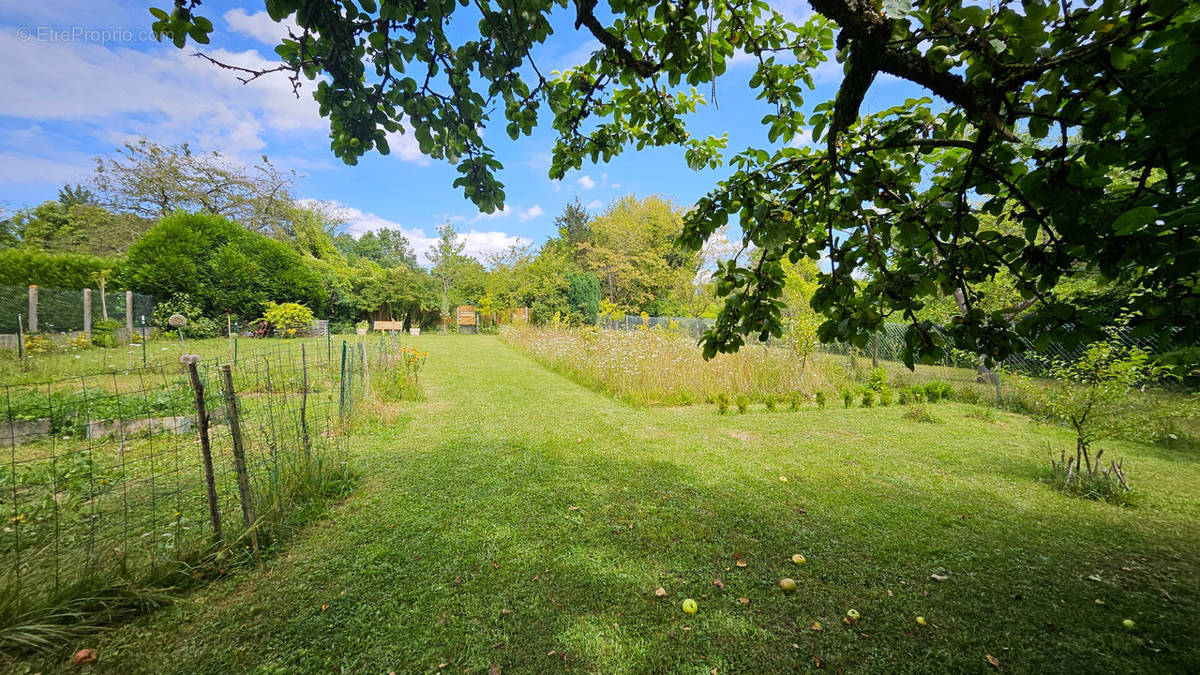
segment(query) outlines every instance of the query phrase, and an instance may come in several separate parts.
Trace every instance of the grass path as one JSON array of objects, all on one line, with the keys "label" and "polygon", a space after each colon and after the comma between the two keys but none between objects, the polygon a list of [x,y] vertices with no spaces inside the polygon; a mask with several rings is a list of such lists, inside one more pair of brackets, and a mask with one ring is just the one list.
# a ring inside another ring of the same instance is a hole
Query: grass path
[{"label": "grass path", "polygon": [[[837,409],[717,416],[711,406],[639,410],[568,382],[494,337],[428,336],[417,343],[429,353],[427,403],[405,405],[393,421],[367,430],[353,442],[357,463],[365,475],[354,494],[273,560],[183,597],[178,603],[80,645],[98,649],[97,670],[116,672],[486,672],[494,663],[503,672],[777,672],[813,669],[816,655],[829,672],[981,672],[993,654],[1006,672],[1183,672],[1199,668],[1200,463],[1196,454],[1131,445],[1115,447],[1144,493],[1132,509],[1062,497],[1038,483],[1048,441],[1067,443],[1067,437],[1013,415],[997,414],[994,422],[969,419],[966,406],[939,404],[937,425],[904,421],[901,408]],[[775,584],[783,575],[797,578],[799,591],[784,595]],[[699,600],[700,613],[689,617],[678,608],[686,596]],[[863,615],[857,627],[840,620],[851,606]],[[802,568],[787,560],[796,551],[809,558]],[[57,662],[17,664],[34,672]],[[1138,623],[1133,632],[1121,628],[1124,617]]]}]

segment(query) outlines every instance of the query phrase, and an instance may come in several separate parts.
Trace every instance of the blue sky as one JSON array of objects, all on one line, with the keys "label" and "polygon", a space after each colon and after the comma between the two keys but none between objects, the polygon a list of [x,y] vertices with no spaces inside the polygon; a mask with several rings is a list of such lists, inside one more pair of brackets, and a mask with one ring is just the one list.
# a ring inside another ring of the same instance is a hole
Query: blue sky
[{"label": "blue sky", "polygon": [[[422,157],[410,137],[393,139],[391,156],[367,155],[354,167],[343,165],[328,149],[328,128],[306,90],[298,101],[283,74],[243,85],[231,75],[192,57],[193,47],[182,50],[152,40],[147,6],[168,1],[67,0],[53,3],[0,3],[0,164],[0,205],[10,210],[53,198],[60,184],[87,179],[97,155],[111,152],[125,140],[142,136],[163,144],[187,142],[196,150],[213,150],[251,162],[266,153],[277,166],[299,172],[297,196],[341,204],[355,233],[386,226],[402,228],[421,251],[435,234],[436,226],[450,219],[465,236],[468,252],[479,257],[514,243],[540,243],[553,232],[553,217],[576,196],[595,211],[618,196],[660,194],[686,207],[709,190],[729,169],[689,171],[679,148],[630,151],[607,164],[588,165],[559,182],[547,177],[553,139],[545,116],[543,129],[512,143],[500,123],[484,132],[506,167],[500,176],[508,196],[505,212],[483,215],[453,187],[454,167]],[[729,133],[729,155],[748,146],[766,146],[766,129],[758,123],[767,110],[746,85],[754,69],[749,59],[739,57],[717,84],[718,107],[709,105],[693,116],[689,126],[694,135]],[[206,0],[201,10],[216,26],[207,52],[224,61],[252,66],[267,64],[282,28],[270,22],[260,4]],[[599,45],[586,34],[574,32],[570,15],[563,12],[555,23],[558,31],[535,55],[542,72],[580,64]],[[867,97],[863,111],[879,110],[920,92],[896,80],[880,79]],[[806,99],[811,105],[833,96],[841,77],[840,65],[829,62],[817,72],[817,89]],[[793,19],[808,15],[807,4],[793,1],[772,4]]]}]

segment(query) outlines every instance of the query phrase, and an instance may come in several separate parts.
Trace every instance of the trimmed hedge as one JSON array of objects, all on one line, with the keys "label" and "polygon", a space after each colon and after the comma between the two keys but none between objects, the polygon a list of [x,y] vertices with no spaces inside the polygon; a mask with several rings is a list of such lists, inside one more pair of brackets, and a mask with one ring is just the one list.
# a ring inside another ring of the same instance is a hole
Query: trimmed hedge
[{"label": "trimmed hedge", "polygon": [[37,285],[46,287],[70,289],[97,288],[96,274],[105,269],[112,270],[108,286],[109,290],[119,290],[117,279],[124,265],[123,258],[105,258],[80,254],[52,253],[15,248],[0,251],[0,285],[17,286]]}]

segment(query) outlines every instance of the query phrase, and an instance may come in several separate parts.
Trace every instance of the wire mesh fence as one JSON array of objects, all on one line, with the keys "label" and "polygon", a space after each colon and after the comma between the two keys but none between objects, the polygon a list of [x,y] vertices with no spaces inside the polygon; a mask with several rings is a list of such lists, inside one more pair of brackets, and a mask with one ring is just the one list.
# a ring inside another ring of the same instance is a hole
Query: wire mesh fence
[{"label": "wire mesh fence", "polygon": [[35,384],[0,386],[0,446],[8,451],[0,473],[0,582],[10,602],[23,609],[45,607],[121,580],[135,582],[183,568],[216,551],[252,552],[272,541],[276,526],[303,505],[344,486],[348,476],[347,427],[369,392],[367,348],[343,342],[332,350],[294,343],[244,356],[233,363],[221,358],[86,375]]},{"label": "wire mesh fence", "polygon": [[[1002,364],[1006,371],[1033,376],[1043,376],[1050,361],[1073,362],[1081,358],[1091,345],[1086,343],[1071,347],[1052,341],[1043,347],[1037,347],[1029,340],[1021,339],[1025,348],[1009,356]],[[885,324],[884,328],[873,335],[866,348],[860,349],[846,342],[817,343],[813,346],[818,351],[836,355],[875,358],[882,361],[902,362],[907,324]],[[597,321],[601,328],[613,330],[645,330],[652,329],[667,330],[698,339],[715,322],[711,319],[683,317],[655,317],[636,315],[627,315],[619,317],[604,317]],[[1136,347],[1153,355],[1159,348],[1154,340],[1133,335],[1132,331],[1124,328],[1113,328],[1108,331],[1109,338],[1128,348]],[[946,367],[975,369],[979,363],[978,357],[964,350],[948,349],[946,357],[934,365]],[[944,332],[940,332],[947,344],[953,345],[952,337]]]},{"label": "wire mesh fence", "polygon": [[[0,286],[0,334],[16,334],[19,326],[30,333],[30,313],[36,310],[37,322],[37,331],[45,333],[60,333],[85,330],[85,295],[82,289],[38,288],[33,296],[35,300],[32,307],[30,287],[21,286]],[[90,311],[88,315],[94,323],[106,317],[125,323],[127,315],[127,295],[124,291],[100,293],[94,290],[90,295]],[[153,296],[135,293],[131,295],[133,326],[140,325],[140,316],[150,317],[155,304]]]}]

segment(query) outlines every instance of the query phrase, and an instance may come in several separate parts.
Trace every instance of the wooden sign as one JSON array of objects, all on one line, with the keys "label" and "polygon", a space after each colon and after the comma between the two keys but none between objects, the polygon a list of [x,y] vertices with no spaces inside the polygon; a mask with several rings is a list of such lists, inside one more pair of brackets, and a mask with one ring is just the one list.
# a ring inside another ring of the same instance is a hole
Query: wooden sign
[{"label": "wooden sign", "polygon": [[404,323],[403,321],[377,321],[373,322],[375,330],[384,331],[402,331]]},{"label": "wooden sign", "polygon": [[476,311],[474,306],[466,305],[457,307],[458,321],[458,326],[476,326]]}]

